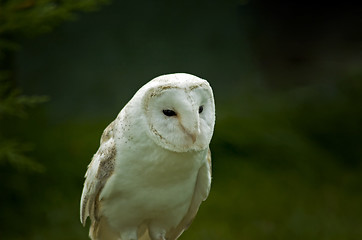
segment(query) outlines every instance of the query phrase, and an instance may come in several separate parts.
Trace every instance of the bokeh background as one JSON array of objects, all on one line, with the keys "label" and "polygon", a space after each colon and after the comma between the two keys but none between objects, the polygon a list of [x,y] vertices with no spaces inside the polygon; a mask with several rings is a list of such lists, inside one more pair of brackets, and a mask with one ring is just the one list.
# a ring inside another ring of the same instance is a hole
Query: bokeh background
[{"label": "bokeh background", "polygon": [[240,240],[279,239],[362,240],[362,107],[362,5],[341,2],[240,0],[186,1],[143,0],[136,1],[7,0],[0,3],[0,238],[10,240],[87,239],[88,228],[83,228],[79,221],[79,203],[85,170],[98,147],[101,133],[138,89],[145,83],[158,75],[176,72],[187,72],[208,80],[213,88],[216,100],[217,120],[211,147],[213,155],[213,183],[209,199],[204,202],[194,223],[180,238],[186,240]]}]

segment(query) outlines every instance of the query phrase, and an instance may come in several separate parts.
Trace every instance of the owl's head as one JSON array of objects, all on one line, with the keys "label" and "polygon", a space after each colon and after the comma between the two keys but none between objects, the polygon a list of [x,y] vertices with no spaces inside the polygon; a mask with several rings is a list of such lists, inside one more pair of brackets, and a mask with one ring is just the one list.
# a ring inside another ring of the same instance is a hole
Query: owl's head
[{"label": "owl's head", "polygon": [[162,147],[172,151],[179,152],[195,151],[206,149],[210,143],[213,132],[215,121],[215,108],[212,90],[208,82],[193,75],[182,73],[163,75],[152,80],[143,87],[143,91],[142,104],[145,118],[147,122],[148,130],[148,134],[155,143]]}]

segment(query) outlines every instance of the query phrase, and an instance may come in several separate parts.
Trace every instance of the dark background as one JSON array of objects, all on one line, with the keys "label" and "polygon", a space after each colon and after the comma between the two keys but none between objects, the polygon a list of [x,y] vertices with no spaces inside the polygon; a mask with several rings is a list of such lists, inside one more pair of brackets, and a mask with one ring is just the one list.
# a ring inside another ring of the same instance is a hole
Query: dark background
[{"label": "dark background", "polygon": [[[47,23],[34,24],[42,12],[37,12],[26,19],[34,25],[23,33],[18,29],[0,32],[3,39],[17,43],[16,51],[6,49],[2,57],[1,69],[11,74],[1,83],[7,86],[0,109],[0,239],[87,239],[88,228],[83,228],[79,221],[79,204],[86,167],[98,147],[101,133],[138,89],[148,81],[159,75],[176,72],[187,72],[208,80],[214,90],[217,120],[211,147],[213,155],[213,182],[209,199],[202,205],[193,225],[179,239],[231,240],[236,239],[362,239],[362,150],[361,146],[362,100],[362,17],[361,4],[334,3],[330,2],[241,0],[237,1],[116,1],[100,6],[98,10],[84,13],[80,8],[75,10],[77,17],[70,21],[58,20],[52,31],[40,29]],[[18,105],[12,105],[16,114],[3,114],[12,89],[23,89],[14,99],[18,99]],[[24,5],[18,13],[25,14],[35,7],[33,1],[23,1]],[[22,107],[24,96],[39,96],[32,98],[36,103]],[[56,3],[59,9],[63,6],[61,1],[47,1]],[[0,13],[0,18],[9,21],[10,17]]]}]

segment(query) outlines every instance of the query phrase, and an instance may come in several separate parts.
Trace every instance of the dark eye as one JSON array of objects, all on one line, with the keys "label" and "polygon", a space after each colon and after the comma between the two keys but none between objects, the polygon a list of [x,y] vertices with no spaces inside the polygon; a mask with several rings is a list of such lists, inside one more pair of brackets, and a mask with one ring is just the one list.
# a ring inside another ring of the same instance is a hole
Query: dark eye
[{"label": "dark eye", "polygon": [[175,111],[171,110],[163,110],[163,114],[170,117],[172,116],[176,116],[177,115]]},{"label": "dark eye", "polygon": [[197,112],[202,113],[203,111],[203,106],[200,106],[199,109],[199,111]]}]

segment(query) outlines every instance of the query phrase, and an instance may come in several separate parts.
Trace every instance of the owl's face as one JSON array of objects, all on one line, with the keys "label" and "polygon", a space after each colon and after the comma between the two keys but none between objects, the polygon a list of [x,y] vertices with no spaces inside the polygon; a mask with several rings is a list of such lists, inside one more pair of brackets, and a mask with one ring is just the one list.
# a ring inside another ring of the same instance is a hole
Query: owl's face
[{"label": "owl's face", "polygon": [[207,148],[210,143],[213,132],[215,119],[215,110],[213,94],[208,82],[191,75],[185,74],[181,76],[188,79],[174,79],[169,74],[167,79],[158,80],[158,84],[156,84],[147,91],[143,99],[143,104],[150,137],[160,146],[169,150],[177,152],[185,152],[195,150],[202,150]]}]

